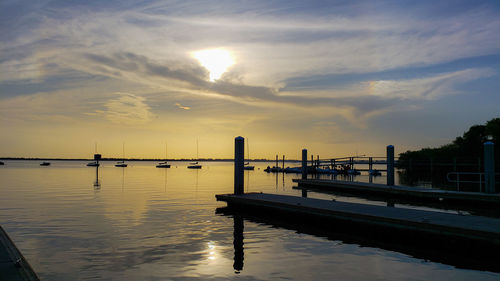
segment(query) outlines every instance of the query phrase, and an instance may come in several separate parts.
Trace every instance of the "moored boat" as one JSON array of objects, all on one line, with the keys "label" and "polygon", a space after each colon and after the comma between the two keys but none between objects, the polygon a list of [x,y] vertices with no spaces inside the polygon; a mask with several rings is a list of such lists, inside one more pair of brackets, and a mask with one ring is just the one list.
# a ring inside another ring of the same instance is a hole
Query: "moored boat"
[{"label": "moored boat", "polygon": [[128,166],[124,161],[121,161],[117,162],[117,164],[115,164],[115,167],[127,167]]},{"label": "moored boat", "polygon": [[169,168],[172,166],[166,162],[162,162],[158,164],[155,166],[158,168]]}]

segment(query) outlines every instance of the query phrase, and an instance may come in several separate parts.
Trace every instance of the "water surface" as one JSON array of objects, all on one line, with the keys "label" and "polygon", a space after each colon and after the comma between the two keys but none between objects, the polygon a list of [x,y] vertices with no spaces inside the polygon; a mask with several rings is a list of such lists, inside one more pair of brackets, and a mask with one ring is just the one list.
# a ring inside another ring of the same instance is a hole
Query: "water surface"
[{"label": "water surface", "polygon": [[[403,253],[331,239],[248,219],[240,220],[227,215],[216,214],[216,209],[226,204],[215,200],[214,194],[231,193],[233,189],[233,165],[229,162],[208,162],[199,170],[186,169],[187,163],[173,161],[171,169],[157,169],[154,162],[130,162],[127,168],[114,167],[112,162],[104,162],[99,169],[99,186],[94,186],[97,170],[78,161],[52,161],[52,166],[40,167],[38,161],[3,161],[7,164],[0,167],[0,223],[18,246],[42,280],[308,280],[500,280],[500,274],[490,272],[456,268],[450,265],[413,257]],[[256,171],[245,171],[247,192],[266,192],[300,196],[300,190],[293,189],[292,179],[298,176],[267,174],[262,171],[269,163],[256,163]],[[334,195],[310,193],[310,197],[331,199]],[[346,201],[364,202],[368,200],[346,197]],[[384,182],[385,178],[377,178],[376,182]],[[243,238],[239,243],[234,237]]]}]

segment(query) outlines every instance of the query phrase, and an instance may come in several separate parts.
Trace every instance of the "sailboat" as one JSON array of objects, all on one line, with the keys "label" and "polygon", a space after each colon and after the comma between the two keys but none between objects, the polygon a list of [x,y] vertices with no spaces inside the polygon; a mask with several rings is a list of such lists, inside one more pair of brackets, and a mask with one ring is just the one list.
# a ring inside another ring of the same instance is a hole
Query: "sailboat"
[{"label": "sailboat", "polygon": [[[194,162],[191,162],[190,165],[187,166],[187,168],[192,169],[201,169],[202,167],[202,165],[198,164],[198,161]],[[196,159],[198,160],[198,139],[196,143],[197,145],[197,155]]]},{"label": "sailboat", "polygon": [[[247,162],[245,164],[244,162],[244,166],[243,169],[246,170],[254,170],[255,167],[250,165],[249,164],[251,163]],[[249,148],[248,137],[247,140],[247,160],[249,160],[250,159],[249,154]]]},{"label": "sailboat", "polygon": [[123,145],[123,152],[122,161],[118,161],[116,165],[115,163],[115,167],[125,167],[129,166],[124,162],[124,142]]},{"label": "sailboat", "polygon": [[[94,167],[99,167],[100,164],[96,161],[92,161],[94,162],[90,162],[85,166]],[[97,143],[95,143],[95,154],[97,154]]]},{"label": "sailboat", "polygon": [[167,144],[165,144],[165,161],[163,162],[161,162],[157,165],[155,166],[158,168],[170,168],[171,166],[172,165],[168,164],[166,160],[167,160]]}]

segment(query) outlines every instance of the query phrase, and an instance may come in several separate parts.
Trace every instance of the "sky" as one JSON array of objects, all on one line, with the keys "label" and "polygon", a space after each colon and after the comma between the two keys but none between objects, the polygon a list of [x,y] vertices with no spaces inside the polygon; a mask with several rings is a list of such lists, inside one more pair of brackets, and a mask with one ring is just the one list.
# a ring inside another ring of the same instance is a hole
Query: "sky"
[{"label": "sky", "polygon": [[91,158],[95,148],[105,157],[122,157],[124,148],[126,158],[164,158],[166,144],[168,158],[196,158],[197,144],[200,158],[233,158],[234,138],[241,135],[247,139],[250,158],[274,158],[276,154],[299,160],[303,147],[322,158],[360,155],[383,156],[387,145],[394,145],[396,153],[446,144],[463,134],[471,125],[482,124],[500,114],[500,2],[495,1],[149,1],[38,1],[1,0],[0,5],[0,157],[40,157]]}]

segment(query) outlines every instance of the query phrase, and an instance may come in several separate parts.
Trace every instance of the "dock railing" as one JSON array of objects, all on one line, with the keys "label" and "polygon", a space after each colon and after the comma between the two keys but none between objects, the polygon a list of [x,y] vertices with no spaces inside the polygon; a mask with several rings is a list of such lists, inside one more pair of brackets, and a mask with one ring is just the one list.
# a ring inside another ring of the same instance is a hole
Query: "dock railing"
[{"label": "dock railing", "polygon": [[[481,172],[449,172],[446,176],[448,182],[452,183],[456,183],[457,187],[457,191],[460,191],[460,184],[469,183],[475,184],[479,184],[479,192],[483,192],[483,187],[485,183],[485,173]],[[500,184],[500,173],[495,173],[495,185]]]}]

